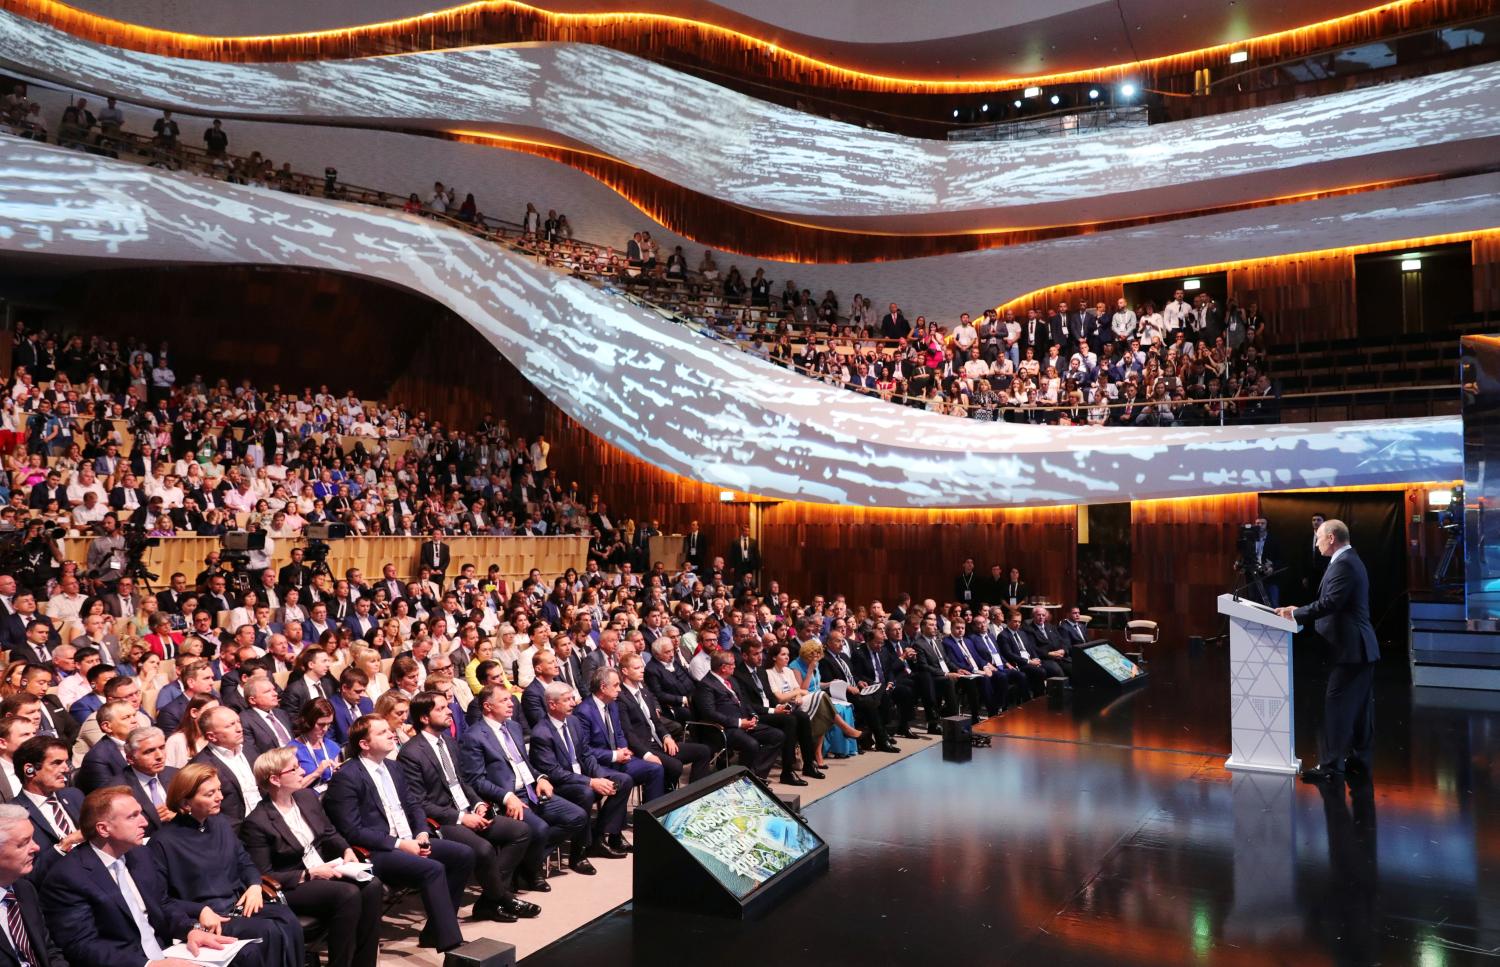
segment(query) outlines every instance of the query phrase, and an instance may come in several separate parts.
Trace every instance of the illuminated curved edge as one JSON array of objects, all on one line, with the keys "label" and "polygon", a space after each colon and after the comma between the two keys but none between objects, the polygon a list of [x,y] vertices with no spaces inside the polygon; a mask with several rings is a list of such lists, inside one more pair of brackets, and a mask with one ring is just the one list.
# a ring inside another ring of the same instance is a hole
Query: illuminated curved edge
[{"label": "illuminated curved edge", "polygon": [[163,53],[208,60],[302,59],[296,55],[328,45],[357,50],[364,44],[380,44],[388,35],[453,31],[455,24],[483,17],[488,12],[507,11],[536,17],[556,34],[543,40],[577,40],[576,31],[628,25],[644,37],[661,28],[680,28],[738,44],[743,52],[789,61],[797,71],[819,77],[827,87],[905,93],[960,93],[1002,90],[1040,84],[1112,82],[1134,76],[1149,76],[1160,70],[1228,64],[1229,54],[1243,50],[1256,59],[1274,52],[1289,39],[1309,39],[1314,45],[1341,39],[1345,32],[1361,23],[1421,4],[1425,0],[1396,0],[1351,13],[1255,37],[1193,50],[1083,70],[954,81],[879,74],[842,65],[771,42],[744,31],[706,21],[648,11],[592,13],[559,12],[512,0],[481,0],[393,20],[328,29],[255,36],[208,36],[138,25],[86,11],[54,0],[0,0],[1,6],[43,23],[53,24],[77,36],[142,52]]},{"label": "illuminated curved edge", "polygon": [[289,266],[359,274],[422,293],[464,317],[564,413],[607,442],[672,473],[754,495],[844,505],[907,507],[949,507],[1083,503],[1263,490],[1347,486],[1455,478],[1461,468],[1461,433],[1458,419],[1159,430],[1030,427],[960,421],[899,407],[817,383],[704,338],[643,309],[463,233],[416,217],[166,173],[4,137],[0,142],[0,249],[62,257]]},{"label": "illuminated curved edge", "polygon": [[1493,154],[1500,137],[1500,64],[1483,65],[1356,91],[1149,129],[1150,139],[1131,129],[1065,144],[982,144],[921,141],[842,124],[755,100],[645,60],[601,48],[567,44],[474,49],[319,63],[229,64],[167,58],[90,44],[11,13],[0,14],[0,65],[124,99],[231,117],[364,123],[372,126],[456,128],[490,122],[549,132],[624,161],[673,184],[750,210],[833,218],[918,218],[927,214],[994,227],[1086,204],[1110,217],[1142,214],[1141,207],[1188,207],[1209,191],[1217,204],[1285,194],[1340,164],[1414,166],[1439,171]]}]

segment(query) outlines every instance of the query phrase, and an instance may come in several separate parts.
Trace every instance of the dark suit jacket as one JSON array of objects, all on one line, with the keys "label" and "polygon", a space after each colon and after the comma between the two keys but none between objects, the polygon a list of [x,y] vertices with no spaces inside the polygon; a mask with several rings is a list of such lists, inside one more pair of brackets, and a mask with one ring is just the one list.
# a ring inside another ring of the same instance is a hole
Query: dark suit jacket
[{"label": "dark suit jacket", "polygon": [[[348,731],[354,720],[350,715],[349,709],[342,696],[337,696],[330,700],[334,710],[334,721],[330,731],[331,736],[338,745],[343,746],[347,739]],[[360,700],[358,707],[360,716],[373,713],[374,704],[367,696]]]},{"label": "dark suit jacket", "polygon": [[[641,695],[649,711],[649,718],[629,691],[623,687],[616,703],[627,746],[638,756],[662,751],[659,737],[669,733],[658,702],[651,690],[642,686]],[[655,738],[652,734],[653,726],[655,730]]]},{"label": "dark suit jacket", "polygon": [[[281,747],[281,743],[260,712],[246,708],[240,712],[245,744],[254,747],[253,755],[247,748],[247,756],[253,764],[254,760],[259,754]],[[271,714],[283,725],[289,738],[295,734],[290,717],[280,708],[271,709]]]},{"label": "dark suit jacket", "polygon": [[729,544],[726,555],[726,560],[729,567],[738,573],[759,570],[761,559],[758,547],[758,542],[752,539],[749,542],[749,551],[747,555],[742,548],[741,539],[737,537]]},{"label": "dark suit jacket", "polygon": [[[466,732],[459,744],[459,770],[461,779],[486,801],[496,804],[503,804],[505,797],[515,791],[516,775],[498,739],[487,722],[479,721]],[[513,718],[504,724],[516,751],[525,756],[525,742],[519,723]]]},{"label": "dark suit jacket", "polygon": [[[54,848],[61,840],[52,831],[50,815],[45,818],[38,808],[22,790],[13,802],[25,808],[30,816],[33,827],[33,838],[40,848],[35,857],[33,871],[31,875],[33,882],[42,883],[52,867],[64,857]],[[65,787],[56,793],[75,829],[79,821],[79,813],[84,797],[83,793],[73,787]]]},{"label": "dark suit jacket", "polygon": [[[244,797],[234,773],[219,759],[210,746],[205,745],[190,761],[208,765],[215,769],[220,778],[223,795],[220,813],[237,826],[242,822],[246,814],[246,805]],[[253,765],[254,750],[246,741],[242,747],[242,752]]]},{"label": "dark suit jacket", "polygon": [[[919,635],[908,642],[916,652],[915,671],[933,678],[942,677],[944,673],[940,661],[949,662],[942,646],[941,639],[933,638],[930,643]],[[953,670],[950,662],[949,669]]]},{"label": "dark suit jacket", "polygon": [[571,717],[563,723],[580,769],[580,773],[574,773],[566,747],[556,725],[547,717],[533,727],[529,752],[530,763],[537,773],[545,776],[559,789],[571,786],[586,786],[590,778],[607,778],[607,769],[598,760],[590,748],[582,725]]},{"label": "dark suit jacket", "polygon": [[189,702],[184,695],[179,694],[166,705],[158,709],[156,717],[156,724],[165,733],[170,735],[176,731],[186,713]]},{"label": "dark suit jacket", "polygon": [[1024,629],[1028,635],[1037,657],[1044,657],[1050,652],[1060,649],[1066,650],[1068,646],[1057,626],[1049,621],[1045,625],[1039,626],[1033,623],[1027,623]]},{"label": "dark suit jacket", "polygon": [[446,541],[437,547],[437,565],[433,565],[434,541],[428,540],[420,544],[419,565],[430,566],[436,575],[445,575],[451,563],[451,547]]},{"label": "dark suit jacket", "polygon": [[647,662],[645,669],[645,684],[664,706],[675,708],[681,707],[683,698],[690,698],[694,695],[696,684],[682,661],[677,661],[673,670],[669,671],[665,665],[653,658]]},{"label": "dark suit jacket", "polygon": [[684,559],[696,568],[704,562],[707,554],[707,536],[700,530],[697,534],[689,533],[684,537],[683,549]]},{"label": "dark suit jacket", "polygon": [[[13,652],[11,660],[18,660],[24,657],[29,661],[40,663],[40,659],[27,641],[25,635],[26,627],[18,613],[10,613],[0,624],[0,643]],[[37,621],[45,624],[52,629],[49,633],[47,643],[49,650],[58,647],[61,643],[60,636],[49,618],[37,611],[35,616]]]},{"label": "dark suit jacket", "polygon": [[[408,789],[414,790],[424,815],[444,825],[458,824],[460,814],[433,749],[429,741],[420,735],[403,743],[397,759],[405,774]],[[453,768],[459,779],[460,787],[471,807],[480,800],[474,789],[464,782],[460,768],[460,743],[444,732],[438,738],[446,744]]]},{"label": "dark suit jacket", "polygon": [[1374,662],[1380,659],[1379,645],[1369,615],[1369,583],[1367,571],[1354,549],[1350,547],[1331,560],[1320,584],[1317,600],[1294,611],[1294,620],[1305,625],[1311,620],[1320,635],[1329,643],[1334,662],[1344,664]]},{"label": "dark suit jacket", "polygon": [[752,717],[754,710],[746,707],[738,690],[725,684],[722,678],[711,672],[699,682],[693,695],[693,707],[695,716],[704,721],[717,723],[727,728],[740,728],[740,720]]},{"label": "dark suit jacket", "polygon": [[[290,716],[299,715],[306,704],[312,697],[305,679],[302,675],[294,673],[294,679],[290,681],[281,696],[280,707]],[[325,674],[321,680],[326,697],[331,699],[338,694],[338,683],[331,675]]]},{"label": "dark suit jacket", "polygon": [[[118,780],[118,784],[127,786],[140,804],[148,823],[148,836],[162,825],[155,808],[146,792],[137,779],[133,770],[126,768]],[[172,779],[179,770],[175,767],[165,766],[158,779],[164,794]]]},{"label": "dark suit jacket", "polygon": [[[762,716],[769,714],[776,703],[775,696],[771,688],[764,668],[751,669],[742,663],[737,663],[732,678],[738,696],[742,704],[749,709],[751,714]],[[761,692],[765,697],[765,702],[761,702]]]},{"label": "dark suit jacket", "polygon": [[[47,927],[37,889],[30,880],[23,878],[14,883],[12,888],[19,903],[22,925],[35,958],[34,967],[68,967],[69,962],[63,955],[61,948],[54,942]],[[5,933],[0,931],[0,967],[19,967],[20,959]]]},{"label": "dark suit jacket", "polygon": [[583,727],[587,743],[598,761],[607,765],[611,765],[615,749],[629,748],[618,702],[606,703],[615,740],[612,744],[607,729],[592,696],[586,698],[575,708],[572,719]]},{"label": "dark suit jacket", "polygon": [[[389,833],[390,828],[374,781],[363,764],[358,759],[347,762],[334,773],[324,794],[323,805],[338,832],[353,846],[373,851],[387,851],[395,849],[396,838]],[[385,765],[390,775],[399,801],[403,806],[413,837],[428,831],[427,818],[416,796],[410,793],[403,768],[387,759]]]},{"label": "dark suit jacket", "polygon": [[1009,627],[1001,629],[997,639],[997,643],[1003,656],[1007,662],[1019,668],[1028,662],[1028,658],[1022,656],[1015,635],[1019,635],[1021,645],[1025,647],[1030,658],[1038,658],[1039,654],[1035,643],[1024,627],[1014,634]]},{"label": "dark suit jacket", "polygon": [[61,703],[60,699],[54,694],[49,693],[43,696],[43,703],[47,716],[51,718],[54,727],[61,738],[71,744],[76,740],[80,728],[80,724]]},{"label": "dark suit jacket", "polygon": [[892,682],[910,673],[888,640],[879,651],[879,660],[880,670],[878,676],[872,656],[873,648],[867,644],[862,644],[855,647],[849,659],[850,665],[858,679],[872,683]]},{"label": "dark suit jacket", "polygon": [[114,784],[110,781],[116,779],[129,767],[118,743],[112,739],[106,737],[99,740],[86,754],[74,779],[74,784],[86,795],[103,786]]},{"label": "dark suit jacket", "polygon": [[526,686],[521,699],[521,710],[529,728],[534,729],[539,721],[546,717],[545,689],[546,685],[540,678],[535,678]]},{"label": "dark suit jacket", "polygon": [[[144,961],[138,930],[117,884],[92,848],[84,844],[56,863],[42,883],[41,894],[49,931],[57,939],[67,963],[75,967],[141,967]],[[126,865],[146,907],[146,915],[163,949],[193,928],[203,904],[172,900],[168,895],[166,883],[145,847],[126,854]]]},{"label": "dark suit jacket", "polygon": [[[252,861],[261,872],[276,881],[283,890],[296,886],[306,878],[302,847],[270,799],[264,799],[246,818],[240,829],[240,836]],[[310,788],[299,790],[293,794],[293,801],[314,836],[314,845],[325,860],[338,860],[349,846],[330,821],[316,792]]]}]

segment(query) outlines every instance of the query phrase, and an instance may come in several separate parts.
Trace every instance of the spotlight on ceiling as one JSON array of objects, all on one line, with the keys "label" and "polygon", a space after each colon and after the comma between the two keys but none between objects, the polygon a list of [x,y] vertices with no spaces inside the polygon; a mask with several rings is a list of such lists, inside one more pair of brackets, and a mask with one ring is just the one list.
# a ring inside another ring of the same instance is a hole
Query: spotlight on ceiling
[{"label": "spotlight on ceiling", "polygon": [[1023,106],[1023,102],[1018,99],[1013,102],[1014,108],[1019,109]]},{"label": "spotlight on ceiling", "polygon": [[1415,272],[1421,270],[1421,262],[1420,258],[1406,258],[1401,260],[1400,267],[1403,272]]},{"label": "spotlight on ceiling", "polygon": [[1248,61],[1248,51],[1242,50],[1231,52],[1228,63],[1235,64],[1243,63]]},{"label": "spotlight on ceiling", "polygon": [[1100,96],[1100,91],[1096,88],[1091,88],[1088,93],[1089,100],[1097,100]]},{"label": "spotlight on ceiling", "polygon": [[953,118],[957,119],[959,117],[960,113],[959,109],[954,109],[952,113]]},{"label": "spotlight on ceiling", "polygon": [[987,113],[990,111],[990,106],[988,103],[984,103],[981,107],[981,111]]},{"label": "spotlight on ceiling", "polygon": [[1059,95],[1053,95],[1049,98],[1051,105],[1056,106],[1060,104],[1061,99]]},{"label": "spotlight on ceiling", "polygon": [[1120,93],[1122,97],[1128,99],[1134,96],[1138,90],[1134,83],[1126,82],[1120,86]]}]

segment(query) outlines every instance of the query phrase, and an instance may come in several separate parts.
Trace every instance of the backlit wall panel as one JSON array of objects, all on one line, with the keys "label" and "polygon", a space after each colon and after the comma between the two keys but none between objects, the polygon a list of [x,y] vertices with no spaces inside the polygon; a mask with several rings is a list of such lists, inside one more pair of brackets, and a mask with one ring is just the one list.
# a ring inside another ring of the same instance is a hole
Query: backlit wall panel
[{"label": "backlit wall panel", "polygon": [[567,414],[604,439],[671,472],[752,494],[839,504],[922,507],[1063,503],[1435,479],[1455,476],[1461,459],[1458,420],[1153,430],[1096,430],[977,424],[906,409],[827,386],[755,359],[469,235],[415,217],[167,173],[5,137],[0,140],[0,250],[46,255],[173,262],[251,263],[320,268],[374,277],[428,295],[463,317]]},{"label": "backlit wall panel", "polygon": [[1084,222],[1216,205],[1347,183],[1467,168],[1492,163],[1500,136],[1500,65],[1487,65],[1262,109],[1057,143],[979,144],[921,141],[846,125],[756,100],[644,60],[597,47],[563,44],[453,50],[347,61],[255,64],[176,60],[88,43],[10,13],[0,14],[0,65],[139,101],[244,117],[326,119],[347,123],[464,128],[492,123],[545,131],[592,147],[682,186],[750,208],[831,222],[858,220],[859,227],[947,230]]}]

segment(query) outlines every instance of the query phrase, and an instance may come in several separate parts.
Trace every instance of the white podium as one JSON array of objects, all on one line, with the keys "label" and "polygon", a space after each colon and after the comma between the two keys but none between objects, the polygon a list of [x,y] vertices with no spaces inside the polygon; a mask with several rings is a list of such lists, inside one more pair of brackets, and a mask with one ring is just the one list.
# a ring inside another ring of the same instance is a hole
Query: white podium
[{"label": "white podium", "polygon": [[1225,764],[1226,769],[1294,775],[1300,771],[1301,763],[1294,755],[1292,658],[1291,651],[1292,634],[1300,628],[1293,620],[1279,617],[1271,608],[1224,593],[1218,597],[1218,611],[1230,618],[1230,678],[1232,751]]}]

